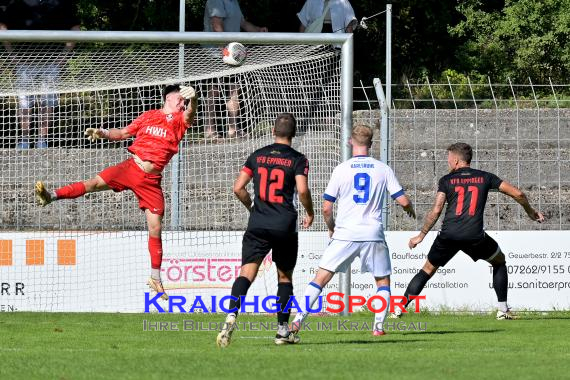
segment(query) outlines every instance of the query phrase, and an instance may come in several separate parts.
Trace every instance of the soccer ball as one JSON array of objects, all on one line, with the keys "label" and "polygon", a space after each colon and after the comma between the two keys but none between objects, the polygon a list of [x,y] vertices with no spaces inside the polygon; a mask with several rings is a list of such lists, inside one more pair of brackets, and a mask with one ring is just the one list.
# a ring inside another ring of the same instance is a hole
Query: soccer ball
[{"label": "soccer ball", "polygon": [[247,56],[247,51],[244,45],[238,42],[230,42],[223,50],[223,63],[234,66],[240,66],[245,60]]}]

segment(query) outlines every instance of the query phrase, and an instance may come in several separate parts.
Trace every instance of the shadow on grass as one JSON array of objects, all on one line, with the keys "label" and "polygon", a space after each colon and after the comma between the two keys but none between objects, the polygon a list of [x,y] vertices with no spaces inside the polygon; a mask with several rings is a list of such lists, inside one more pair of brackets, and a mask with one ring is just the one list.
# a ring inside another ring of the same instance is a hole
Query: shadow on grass
[{"label": "shadow on grass", "polygon": [[542,320],[540,321],[547,320],[570,320],[570,315],[568,316],[561,316],[549,317],[549,316],[530,318],[525,318],[524,316],[519,319],[519,321],[533,321]]},{"label": "shadow on grass", "polygon": [[[325,342],[308,342],[305,340],[301,341],[303,345],[321,345],[334,343],[343,344],[387,344],[410,343],[425,342],[425,340],[415,339],[407,339],[403,340],[380,338],[373,338],[371,337],[367,339],[357,339],[342,341],[337,340],[333,342],[329,341]],[[492,334],[505,331],[504,329],[487,329],[481,330],[451,330],[429,331],[403,332],[399,332],[396,336],[410,336],[435,335],[458,334],[476,333],[483,334],[488,333]]]},{"label": "shadow on grass", "polygon": [[312,345],[319,345],[342,344],[392,344],[407,343],[411,343],[426,342],[423,340],[416,339],[396,340],[392,340],[388,339],[380,338],[376,340],[372,340],[372,336],[370,339],[357,339],[342,341],[336,341],[316,342],[312,342],[305,340],[301,341],[303,346]]},{"label": "shadow on grass", "polygon": [[429,331],[407,332],[399,333],[402,335],[438,335],[453,334],[476,333],[494,333],[506,331],[503,329],[486,329],[484,330],[451,330]]}]

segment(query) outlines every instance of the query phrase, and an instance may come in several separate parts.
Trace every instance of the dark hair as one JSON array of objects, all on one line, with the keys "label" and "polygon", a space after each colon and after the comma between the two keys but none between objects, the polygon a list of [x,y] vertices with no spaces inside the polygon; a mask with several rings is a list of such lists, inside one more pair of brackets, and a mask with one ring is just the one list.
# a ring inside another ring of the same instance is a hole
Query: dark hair
[{"label": "dark hair", "polygon": [[469,145],[465,143],[458,142],[451,145],[447,148],[447,151],[452,152],[456,154],[460,157],[460,159],[464,161],[468,164],[470,164],[473,154],[472,147]]},{"label": "dark hair", "polygon": [[296,120],[294,116],[290,113],[282,113],[276,117],[274,132],[276,137],[288,138],[292,139],[296,133]]},{"label": "dark hair", "polygon": [[174,92],[179,92],[180,90],[180,86],[179,84],[176,84],[172,85],[167,85],[163,90],[163,100],[166,100],[166,96],[171,93]]}]

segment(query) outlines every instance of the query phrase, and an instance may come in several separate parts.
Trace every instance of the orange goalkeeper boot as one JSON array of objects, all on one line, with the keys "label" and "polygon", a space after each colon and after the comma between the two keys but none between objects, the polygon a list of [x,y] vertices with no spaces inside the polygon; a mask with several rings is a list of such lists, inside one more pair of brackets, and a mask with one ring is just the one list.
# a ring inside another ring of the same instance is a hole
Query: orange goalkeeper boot
[{"label": "orange goalkeeper boot", "polygon": [[50,194],[47,190],[43,182],[41,181],[37,181],[35,185],[35,194],[38,204],[42,206],[46,206],[52,202],[52,198]]},{"label": "orange goalkeeper boot", "polygon": [[161,297],[160,298],[164,300],[168,300],[169,298],[167,294],[166,294],[161,282],[157,280],[156,280],[151,277],[148,281],[147,284],[154,292],[158,293],[162,293]]}]

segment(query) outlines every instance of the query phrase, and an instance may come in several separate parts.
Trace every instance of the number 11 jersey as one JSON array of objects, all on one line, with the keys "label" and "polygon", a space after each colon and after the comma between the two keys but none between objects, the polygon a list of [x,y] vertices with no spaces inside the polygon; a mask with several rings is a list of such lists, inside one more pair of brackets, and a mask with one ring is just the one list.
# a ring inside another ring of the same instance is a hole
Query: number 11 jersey
[{"label": "number 11 jersey", "polygon": [[463,167],[439,179],[438,190],[446,195],[447,207],[441,229],[440,236],[443,238],[453,240],[474,240],[481,239],[484,235],[483,227],[484,221],[484,211],[489,191],[498,189],[502,182],[500,178],[491,173],[467,167]]},{"label": "number 11 jersey", "polygon": [[387,190],[393,199],[405,194],[391,167],[369,156],[355,156],[336,167],[333,172],[331,178],[323,196],[325,200],[332,202],[338,201],[338,206],[333,239],[349,241],[385,241],[383,229],[382,213],[383,199]]},{"label": "number 11 jersey", "polygon": [[253,209],[248,222],[248,229],[260,228],[264,229],[297,232],[296,175],[308,176],[309,164],[305,156],[288,145],[275,143],[259,149],[249,156],[241,170],[253,178],[254,191],[255,195]]}]

